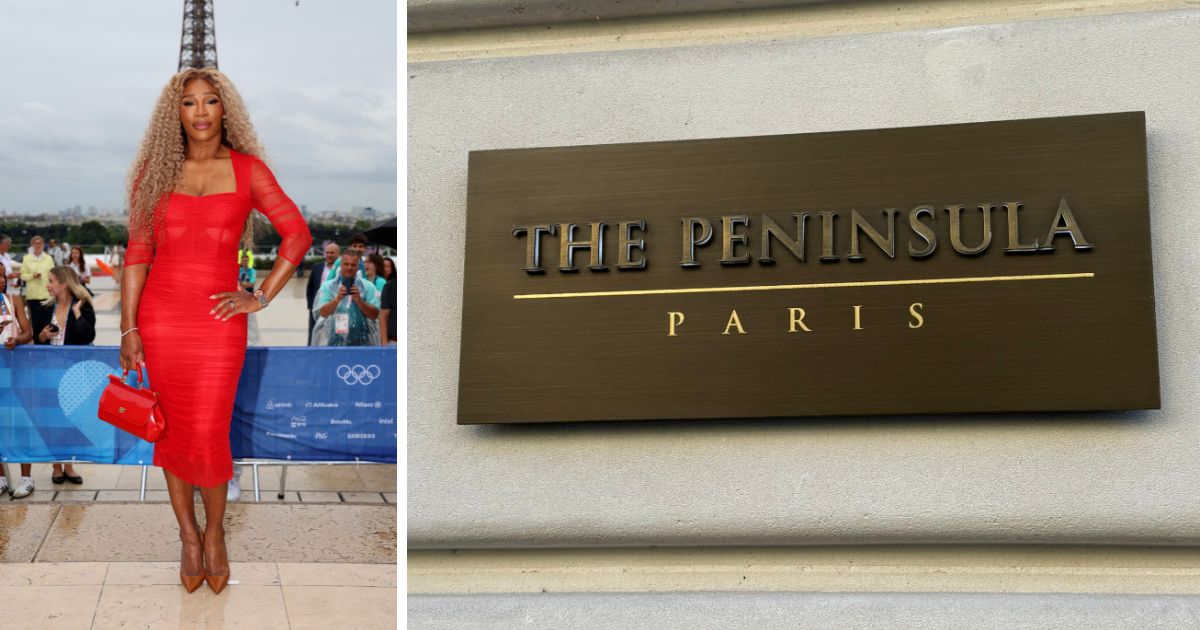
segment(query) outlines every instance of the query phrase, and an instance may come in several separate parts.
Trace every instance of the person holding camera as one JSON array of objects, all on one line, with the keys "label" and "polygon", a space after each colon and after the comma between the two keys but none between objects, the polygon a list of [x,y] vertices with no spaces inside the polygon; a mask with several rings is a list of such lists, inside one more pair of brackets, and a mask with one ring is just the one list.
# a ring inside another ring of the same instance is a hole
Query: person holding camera
[{"label": "person holding camera", "polygon": [[19,265],[9,252],[11,247],[12,241],[11,237],[7,235],[0,235],[0,263],[3,267],[5,279],[5,288],[4,293],[11,296],[21,296],[20,285],[20,272],[15,268]]},{"label": "person holding camera", "polygon": [[323,283],[314,302],[313,314],[317,321],[313,328],[312,346],[363,346],[379,344],[379,330],[377,321],[380,305],[380,296],[373,282],[366,281],[359,273],[359,255],[351,248],[341,255],[340,275]]},{"label": "person holding camera", "polygon": [[8,350],[12,350],[18,345],[26,344],[32,342],[32,327],[26,316],[24,300],[19,294],[12,294],[8,292],[8,275],[0,275],[0,341]]},{"label": "person holding camera", "polygon": [[[13,350],[16,346],[30,343],[32,339],[32,327],[26,316],[23,298],[18,294],[9,294],[8,289],[9,274],[0,274],[0,341],[6,350]],[[9,465],[20,465],[20,476],[14,486],[10,487],[8,479],[0,470],[0,498],[6,493],[11,492],[13,499],[23,498],[30,495],[34,490],[34,480],[32,476],[32,464],[14,462]]]}]

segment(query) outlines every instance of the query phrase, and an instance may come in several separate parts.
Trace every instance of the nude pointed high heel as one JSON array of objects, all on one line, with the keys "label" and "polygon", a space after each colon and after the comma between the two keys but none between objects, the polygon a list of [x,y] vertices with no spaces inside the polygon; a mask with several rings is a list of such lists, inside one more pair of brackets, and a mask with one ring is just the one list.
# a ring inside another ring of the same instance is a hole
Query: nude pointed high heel
[{"label": "nude pointed high heel", "polygon": [[194,592],[206,579],[206,573],[203,567],[203,534],[200,534],[202,551],[202,565],[201,574],[193,576],[185,575],[181,565],[180,574],[181,583],[185,586],[188,593]]},{"label": "nude pointed high heel", "polygon": [[219,594],[227,584],[230,576],[228,568],[223,574],[217,574],[209,573],[206,566],[206,571],[204,577],[210,588],[215,594]]},{"label": "nude pointed high heel", "polygon": [[229,574],[225,573],[224,575],[218,575],[206,574],[204,578],[212,590],[217,594],[221,592],[228,582]]}]

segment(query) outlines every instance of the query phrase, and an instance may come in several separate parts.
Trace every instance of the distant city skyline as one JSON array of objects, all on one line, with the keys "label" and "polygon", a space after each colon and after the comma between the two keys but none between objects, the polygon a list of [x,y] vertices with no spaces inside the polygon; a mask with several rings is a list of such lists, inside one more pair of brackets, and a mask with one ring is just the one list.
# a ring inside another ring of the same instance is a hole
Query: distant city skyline
[{"label": "distant city skyline", "polygon": [[[0,217],[27,217],[52,216],[56,215],[69,218],[114,216],[125,212],[125,208],[111,207],[99,207],[92,205],[85,207],[80,204],[64,208],[29,211],[25,210],[16,210],[0,207]],[[374,219],[381,220],[395,216],[395,212],[391,212],[372,206],[352,206],[348,208],[328,208],[316,210],[310,210],[306,204],[298,203],[301,213],[305,216],[318,216],[341,215],[358,216],[364,219]]]},{"label": "distant city skyline", "polygon": [[[103,3],[2,3],[0,16],[0,112],[0,213],[9,216],[59,213],[76,207],[118,212],[124,207],[124,178],[140,143],[158,93],[176,70],[183,2],[156,0],[123,0]],[[267,153],[268,161],[288,195],[315,215],[370,206],[384,216],[397,215],[396,3],[386,0],[361,0],[355,3],[233,2],[216,0],[214,9],[219,66],[236,84]]]}]

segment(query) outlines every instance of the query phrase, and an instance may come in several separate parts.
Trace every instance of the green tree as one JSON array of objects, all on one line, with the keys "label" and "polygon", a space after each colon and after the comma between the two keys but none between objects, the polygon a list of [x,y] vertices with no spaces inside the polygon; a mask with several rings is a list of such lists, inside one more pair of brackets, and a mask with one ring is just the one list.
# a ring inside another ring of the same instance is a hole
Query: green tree
[{"label": "green tree", "polygon": [[125,224],[113,224],[108,227],[108,231],[110,235],[111,241],[114,244],[118,243],[125,244],[128,239],[128,226]]},{"label": "green tree", "polygon": [[72,226],[69,231],[67,240],[73,244],[88,245],[106,245],[112,243],[113,239],[109,231],[100,221],[90,220],[76,226]]}]

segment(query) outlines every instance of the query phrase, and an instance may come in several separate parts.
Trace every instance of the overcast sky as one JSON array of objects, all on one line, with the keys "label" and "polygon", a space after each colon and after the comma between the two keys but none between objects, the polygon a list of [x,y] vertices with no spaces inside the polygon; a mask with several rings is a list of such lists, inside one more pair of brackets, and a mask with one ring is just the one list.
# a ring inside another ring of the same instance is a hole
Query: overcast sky
[{"label": "overcast sky", "polygon": [[[157,95],[178,66],[183,0],[95,0],[15,1],[0,1],[0,208],[12,212],[56,211],[73,205],[121,208],[125,173],[135,157]],[[219,69],[229,76],[242,95],[276,175],[291,199],[313,211],[369,205],[384,213],[396,213],[397,90],[396,85],[396,0],[299,0],[222,0],[214,0]]]}]

